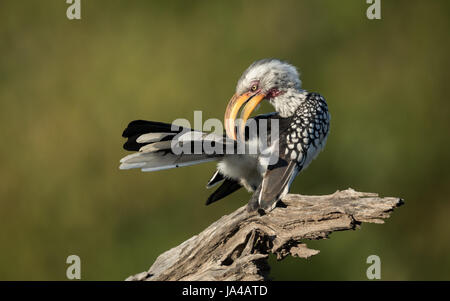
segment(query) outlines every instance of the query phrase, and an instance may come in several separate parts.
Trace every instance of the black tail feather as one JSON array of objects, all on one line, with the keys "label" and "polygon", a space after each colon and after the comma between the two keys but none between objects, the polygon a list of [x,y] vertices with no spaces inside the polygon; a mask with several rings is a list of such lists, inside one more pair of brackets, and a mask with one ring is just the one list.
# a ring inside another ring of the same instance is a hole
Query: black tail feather
[{"label": "black tail feather", "polygon": [[206,201],[206,205],[208,205],[221,199],[236,191],[242,187],[237,181],[229,179],[225,179],[221,186],[215,191],[210,196]]},{"label": "black tail feather", "polygon": [[[169,132],[180,133],[184,128],[171,124],[153,121],[136,120],[129,123],[127,127],[123,132],[122,136],[127,138],[132,136],[145,134],[146,133]],[[174,130],[171,128],[174,127]]]},{"label": "black tail feather", "polygon": [[[184,129],[183,127],[175,126],[171,124],[159,122],[152,121],[138,120],[130,122],[126,128],[123,132],[122,137],[128,138],[123,147],[125,150],[132,151],[139,151],[140,148],[149,143],[139,143],[135,140],[140,136],[147,133],[156,133],[160,132],[173,133],[181,133]],[[169,136],[160,140],[162,141],[166,141],[171,139],[173,137]]]},{"label": "black tail feather", "polygon": [[217,170],[214,174],[209,181],[206,186],[206,188],[210,188],[214,186],[225,179],[224,175]]}]

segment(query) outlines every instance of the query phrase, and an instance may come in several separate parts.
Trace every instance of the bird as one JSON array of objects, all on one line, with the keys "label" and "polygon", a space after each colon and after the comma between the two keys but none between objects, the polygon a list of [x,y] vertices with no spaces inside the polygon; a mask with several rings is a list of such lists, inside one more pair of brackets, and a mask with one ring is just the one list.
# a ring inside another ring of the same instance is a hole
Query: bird
[{"label": "bird", "polygon": [[[218,166],[206,186],[208,188],[221,184],[207,199],[206,205],[213,203],[244,187],[252,194],[247,205],[247,211],[264,213],[273,210],[278,204],[283,205],[281,200],[289,191],[293,181],[300,172],[306,169],[324,148],[329,134],[330,118],[327,102],[320,94],[304,90],[296,67],[286,61],[272,58],[254,61],[242,74],[237,83],[235,91],[226,108],[224,122],[225,133],[211,133],[195,130],[169,123],[154,121],[136,120],[129,123],[121,135],[127,139],[123,148],[134,153],[120,159],[120,169],[139,168],[143,171],[154,171],[216,161]],[[264,99],[274,107],[274,112],[250,117]],[[223,150],[214,153],[203,151],[202,146],[207,141],[216,149]],[[266,133],[261,129],[263,124],[266,128]],[[200,151],[191,151],[200,146]],[[250,122],[257,126],[249,127]],[[240,118],[236,118],[241,110]],[[180,152],[181,147],[185,152]],[[239,146],[242,151],[238,152]]]}]

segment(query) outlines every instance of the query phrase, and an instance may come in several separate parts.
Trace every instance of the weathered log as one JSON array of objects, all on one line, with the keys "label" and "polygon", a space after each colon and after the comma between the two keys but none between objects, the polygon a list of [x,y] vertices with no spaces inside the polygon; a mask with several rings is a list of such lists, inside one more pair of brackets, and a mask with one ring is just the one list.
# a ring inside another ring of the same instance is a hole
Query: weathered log
[{"label": "weathered log", "polygon": [[304,241],[311,239],[322,239],[327,237],[331,232],[354,229],[358,227],[362,222],[375,223],[383,223],[393,209],[403,204],[402,199],[391,197],[380,198],[376,193],[355,192],[352,188],[342,191],[338,191],[331,195],[313,196],[290,194],[283,199],[281,207],[277,207],[263,216],[258,213],[247,213],[245,205],[230,214],[222,217],[199,234],[160,255],[148,271],[127,278],[127,280],[267,280],[269,268],[267,261],[268,253],[274,253],[279,260],[289,255],[305,258],[315,255],[320,251],[308,248]]}]

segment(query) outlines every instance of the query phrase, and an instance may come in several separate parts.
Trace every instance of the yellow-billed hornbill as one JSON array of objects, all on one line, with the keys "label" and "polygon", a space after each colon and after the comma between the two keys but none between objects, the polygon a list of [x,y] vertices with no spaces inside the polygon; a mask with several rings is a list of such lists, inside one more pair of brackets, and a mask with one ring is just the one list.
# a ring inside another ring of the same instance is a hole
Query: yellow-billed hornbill
[{"label": "yellow-billed hornbill", "polygon": [[[153,171],[190,165],[210,161],[218,161],[217,170],[207,185],[208,189],[222,181],[221,186],[208,198],[207,204],[214,202],[243,187],[254,193],[247,206],[250,212],[258,209],[271,210],[276,204],[289,190],[291,183],[299,172],[305,169],[324,147],[328,136],[330,116],[324,97],[316,93],[309,93],[301,88],[301,82],[296,68],[288,63],[275,59],[265,59],[254,62],[242,75],[237,84],[236,91],[226,108],[225,119],[226,135],[217,135],[193,130],[161,122],[137,120],[130,123],[122,135],[128,139],[124,145],[124,149],[137,152],[121,159],[120,169],[140,168],[144,171]],[[249,118],[252,112],[264,98],[274,107],[276,112]],[[205,152],[202,147],[206,142],[222,152]],[[251,120],[256,124],[256,131],[251,131],[247,127]],[[236,121],[238,113],[243,106],[240,126]],[[259,126],[264,122],[267,131],[264,136]],[[239,144],[244,145],[244,152],[236,152]],[[253,144],[257,144],[256,151],[249,151]],[[266,160],[272,155],[276,155],[276,160]],[[277,131],[273,130],[276,123]]]}]

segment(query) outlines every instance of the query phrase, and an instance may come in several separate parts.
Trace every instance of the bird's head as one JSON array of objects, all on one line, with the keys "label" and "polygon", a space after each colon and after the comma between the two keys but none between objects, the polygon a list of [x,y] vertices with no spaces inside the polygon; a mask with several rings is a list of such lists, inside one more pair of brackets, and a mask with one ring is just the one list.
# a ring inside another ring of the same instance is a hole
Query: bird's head
[{"label": "bird's head", "polygon": [[296,68],[290,64],[276,59],[264,59],[255,62],[245,70],[238,82],[236,88],[236,92],[228,103],[225,114],[225,127],[227,135],[231,138],[236,140],[235,121],[240,110],[244,105],[244,108],[241,113],[241,133],[242,133],[247,120],[251,114],[260,103],[264,99],[268,100],[276,109],[281,108],[286,99],[282,96],[291,89],[301,90],[301,82]]}]

